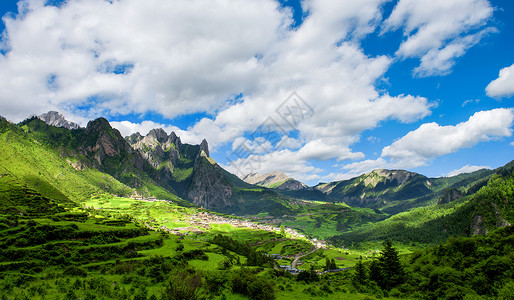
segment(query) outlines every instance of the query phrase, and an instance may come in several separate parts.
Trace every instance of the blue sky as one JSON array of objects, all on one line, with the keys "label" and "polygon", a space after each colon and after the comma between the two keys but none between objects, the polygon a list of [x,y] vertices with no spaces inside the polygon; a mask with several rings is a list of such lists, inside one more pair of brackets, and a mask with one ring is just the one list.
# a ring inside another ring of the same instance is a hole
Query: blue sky
[{"label": "blue sky", "polygon": [[64,1],[25,0],[0,2],[2,36],[0,50],[0,114],[16,122],[32,115],[56,109],[83,126],[91,119],[104,116],[125,135],[138,131],[145,135],[153,126],[176,132],[184,142],[198,143],[205,137],[210,144],[212,157],[225,168],[239,175],[251,172],[281,171],[309,184],[353,177],[376,168],[407,169],[432,177],[501,166],[513,159],[514,43],[514,2],[506,0],[460,0],[272,1],[233,1],[227,6],[221,1],[133,1],[76,0]]}]

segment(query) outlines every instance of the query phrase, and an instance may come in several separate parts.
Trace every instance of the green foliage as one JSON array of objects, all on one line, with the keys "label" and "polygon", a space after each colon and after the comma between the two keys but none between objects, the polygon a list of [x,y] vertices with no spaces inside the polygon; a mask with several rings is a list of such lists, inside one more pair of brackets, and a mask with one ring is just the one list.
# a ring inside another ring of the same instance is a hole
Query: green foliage
[{"label": "green foliage", "polygon": [[255,275],[249,270],[244,268],[235,272],[231,279],[232,292],[246,296],[250,298],[250,299],[269,300],[275,299],[275,294],[272,283],[266,279]]},{"label": "green foliage", "polygon": [[310,283],[320,281],[320,277],[319,276],[314,269],[308,270],[310,271],[302,270],[297,276],[297,281],[302,281],[306,283]]},{"label": "green foliage", "polygon": [[385,290],[389,290],[399,285],[404,282],[405,278],[405,273],[403,267],[400,263],[397,250],[394,248],[389,240],[384,241],[384,248],[381,253],[381,255],[378,259],[378,267],[379,273],[374,277],[378,279],[377,283],[380,287]]},{"label": "green foliage", "polygon": [[498,230],[488,235],[470,238],[450,238],[446,243],[423,251],[415,252],[411,257],[410,263],[407,268],[408,278],[405,290],[414,290],[425,298],[456,297],[460,298],[466,295],[477,295],[489,297],[498,297],[502,291],[507,293],[513,281],[514,271],[514,263],[512,255],[512,245],[514,245],[514,229],[510,226]]},{"label": "green foliage", "polygon": [[197,299],[201,296],[202,277],[201,273],[194,270],[188,269],[190,270],[184,270],[178,271],[170,277],[170,278],[167,282],[165,289],[161,296],[161,299],[166,300],[186,300],[190,299],[192,300]]},{"label": "green foliage", "polygon": [[275,265],[274,259],[258,251],[251,247],[246,243],[242,243],[227,236],[224,236],[220,234],[216,234],[211,242],[220,246],[225,249],[247,257],[246,265],[251,266],[264,266],[271,267]]}]

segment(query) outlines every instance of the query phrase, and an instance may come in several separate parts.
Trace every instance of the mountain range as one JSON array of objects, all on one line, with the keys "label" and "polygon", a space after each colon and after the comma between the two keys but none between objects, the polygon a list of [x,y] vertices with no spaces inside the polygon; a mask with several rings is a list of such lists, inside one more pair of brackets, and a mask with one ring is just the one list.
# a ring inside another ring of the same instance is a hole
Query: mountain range
[{"label": "mountain range", "polygon": [[[314,231],[326,222],[333,232],[340,232],[372,220],[388,223],[396,215],[414,212],[422,208],[456,207],[467,201],[491,182],[499,173],[509,169],[512,164],[496,170],[483,170],[451,177],[431,178],[416,173],[403,170],[375,170],[352,179],[320,184],[310,187],[279,172],[264,174],[249,174],[241,179],[225,170],[210,157],[208,143],[205,139],[198,146],[185,143],[173,132],[168,134],[162,129],[153,129],[146,136],[136,133],[125,138],[103,118],[90,121],[84,129],[70,122],[57,112],[50,112],[38,117],[32,117],[18,124],[13,124],[2,118],[0,122],[1,151],[0,162],[0,186],[3,210],[19,209],[19,203],[28,199],[46,199],[57,206],[74,205],[95,194],[107,193],[127,197],[151,197],[173,201],[183,206],[196,206],[220,212],[241,215],[252,215],[263,214],[288,221],[292,224],[300,221],[302,215],[312,215],[312,205],[327,204],[318,210],[320,217],[310,217]],[[459,232],[482,233],[495,226],[504,226],[513,222],[510,211],[510,205],[493,202],[480,206],[473,206],[467,214]],[[371,236],[369,232],[353,230],[353,235],[344,238],[358,240],[360,232]],[[27,210],[21,213],[37,213],[29,206],[25,206]],[[340,204],[350,207],[343,215]]]}]

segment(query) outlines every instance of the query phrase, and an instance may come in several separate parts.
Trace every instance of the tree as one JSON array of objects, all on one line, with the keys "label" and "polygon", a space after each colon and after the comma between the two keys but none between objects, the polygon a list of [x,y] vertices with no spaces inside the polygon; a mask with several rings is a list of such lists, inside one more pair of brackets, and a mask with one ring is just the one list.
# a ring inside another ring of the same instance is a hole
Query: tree
[{"label": "tree", "polygon": [[362,262],[362,256],[361,256],[358,261],[354,269],[354,273],[353,278],[354,285],[358,286],[363,285],[367,282],[368,278],[368,273],[366,268]]},{"label": "tree", "polygon": [[378,280],[377,282],[382,289],[389,290],[405,281],[405,272],[399,260],[397,251],[389,240],[384,241],[384,248],[381,255],[378,259],[379,276],[377,276]]}]

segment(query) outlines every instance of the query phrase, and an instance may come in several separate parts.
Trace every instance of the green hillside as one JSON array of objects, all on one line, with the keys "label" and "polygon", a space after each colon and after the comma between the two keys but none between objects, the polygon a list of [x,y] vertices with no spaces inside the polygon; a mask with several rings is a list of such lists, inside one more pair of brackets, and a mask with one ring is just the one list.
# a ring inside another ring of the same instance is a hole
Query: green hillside
[{"label": "green hillside", "polygon": [[109,175],[87,167],[76,171],[79,161],[61,157],[58,152],[33,139],[31,135],[18,127],[5,121],[0,121],[0,167],[1,176],[0,177],[1,187],[4,192],[0,194],[3,199],[19,199],[25,194],[35,193],[64,205],[69,205],[73,202],[81,202],[98,193],[108,193],[120,195],[128,195],[134,191]]},{"label": "green hillside", "polygon": [[[510,226],[514,221],[512,201],[514,194],[514,179],[511,162],[505,166],[496,170],[493,176],[487,175],[487,184],[474,193],[446,204],[435,204],[396,214],[385,220],[365,226],[332,238],[335,243],[356,243],[377,242],[388,239],[408,244],[415,243],[429,244],[436,242],[441,242],[452,236],[467,236],[486,233],[500,227]],[[470,180],[468,191],[473,189],[476,184],[482,185],[481,180]],[[462,185],[462,181],[457,178],[456,182],[450,186]],[[469,176],[464,176],[466,181],[469,181]]]}]

